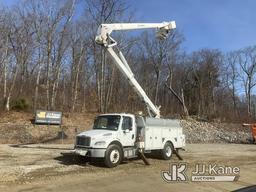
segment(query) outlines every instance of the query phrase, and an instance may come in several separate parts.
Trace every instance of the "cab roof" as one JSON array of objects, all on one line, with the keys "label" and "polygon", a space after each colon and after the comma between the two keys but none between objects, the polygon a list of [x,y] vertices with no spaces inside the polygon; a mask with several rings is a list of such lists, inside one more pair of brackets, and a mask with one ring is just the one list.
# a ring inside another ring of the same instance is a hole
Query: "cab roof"
[{"label": "cab roof", "polygon": [[97,116],[102,116],[113,115],[126,116],[134,116],[134,114],[128,113],[108,113],[104,114],[101,114]]}]

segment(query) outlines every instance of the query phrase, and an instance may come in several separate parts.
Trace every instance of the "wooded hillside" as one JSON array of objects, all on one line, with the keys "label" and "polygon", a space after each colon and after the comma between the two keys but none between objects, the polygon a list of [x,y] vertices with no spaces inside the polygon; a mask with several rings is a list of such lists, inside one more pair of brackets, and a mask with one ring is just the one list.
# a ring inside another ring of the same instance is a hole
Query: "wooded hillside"
[{"label": "wooded hillside", "polygon": [[[59,110],[69,112],[88,112],[92,111],[103,112],[134,112],[144,110],[145,106],[141,102],[132,88],[114,65],[112,61],[101,46],[95,44],[94,40],[98,26],[102,23],[123,22],[140,22],[132,16],[133,11],[125,1],[115,0],[51,0],[26,0],[13,7],[0,7],[0,96],[1,110],[27,110],[31,111],[38,109]],[[245,47],[225,54],[219,50],[206,48],[188,54],[182,49],[182,45],[186,38],[178,29],[171,33],[167,40],[161,41],[155,38],[154,30],[135,34],[125,33],[117,33],[113,34],[132,69],[138,81],[155,104],[161,107],[162,115],[169,116],[190,114],[207,120],[218,119],[224,121],[242,121],[255,118],[255,110],[256,98],[253,93],[256,83],[256,46]]]}]

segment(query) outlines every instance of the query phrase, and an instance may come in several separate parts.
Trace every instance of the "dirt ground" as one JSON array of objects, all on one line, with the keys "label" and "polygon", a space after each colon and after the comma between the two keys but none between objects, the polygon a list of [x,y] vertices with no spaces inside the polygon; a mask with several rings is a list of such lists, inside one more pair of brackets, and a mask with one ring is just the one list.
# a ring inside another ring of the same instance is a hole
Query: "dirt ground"
[{"label": "dirt ground", "polygon": [[103,167],[101,162],[94,163],[77,157],[72,155],[62,155],[61,153],[68,153],[73,146],[69,144],[61,144],[9,145],[5,144],[0,146],[0,191],[17,191],[21,192],[34,191],[60,191],[64,192],[69,191],[141,191],[166,191],[170,192],[175,191],[207,191],[211,192],[220,191],[230,191],[256,184],[256,145],[236,144],[188,144],[185,151],[181,153],[184,162],[188,163],[189,168],[187,172],[189,176],[189,173],[196,163],[209,163],[221,165],[238,166],[240,169],[240,177],[238,181],[234,182],[201,182],[167,183],[161,177],[161,170],[169,170],[169,163],[180,162],[174,155],[170,161],[165,161],[154,158],[149,158],[151,166],[145,166],[142,161],[138,159],[125,162],[115,168],[111,169]]},{"label": "dirt ground", "polygon": [[[62,119],[62,126],[50,125],[51,126],[45,125],[38,125],[34,124],[34,113],[19,112],[11,111],[4,113],[0,113],[0,144],[12,143],[13,144],[38,143],[72,143],[74,142],[74,139],[77,134],[87,129],[89,129],[94,119],[97,114],[95,113],[64,113]],[[63,137],[64,135],[64,141],[61,140],[62,135],[62,131],[64,132]]]}]

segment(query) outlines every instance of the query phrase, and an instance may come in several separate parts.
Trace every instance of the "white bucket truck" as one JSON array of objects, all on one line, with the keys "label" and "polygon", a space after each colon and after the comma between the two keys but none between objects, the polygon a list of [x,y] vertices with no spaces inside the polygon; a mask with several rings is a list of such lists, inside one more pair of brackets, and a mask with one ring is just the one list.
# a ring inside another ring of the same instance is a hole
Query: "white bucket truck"
[{"label": "white bucket truck", "polygon": [[117,55],[113,48],[118,44],[110,35],[111,32],[115,30],[129,30],[136,29],[157,28],[157,37],[163,39],[167,37],[168,32],[176,27],[175,22],[171,21],[172,22],[154,23],[124,23],[104,24],[100,25],[95,40],[98,44],[102,45],[113,59],[116,65],[133,87],[136,92],[146,105],[150,117],[143,117],[139,115],[129,114],[123,113],[103,114],[96,117],[92,130],[83,132],[77,135],[74,150],[76,154],[83,156],[87,156],[99,158],[103,158],[104,162],[107,167],[115,167],[126,158],[132,158],[136,157],[141,153],[159,152],[162,158],[166,160],[170,159],[174,151],[175,150],[183,148],[185,145],[185,138],[178,120],[164,119],[160,118],[160,107],[155,106],[136,80],[128,64],[120,50],[119,49]]}]

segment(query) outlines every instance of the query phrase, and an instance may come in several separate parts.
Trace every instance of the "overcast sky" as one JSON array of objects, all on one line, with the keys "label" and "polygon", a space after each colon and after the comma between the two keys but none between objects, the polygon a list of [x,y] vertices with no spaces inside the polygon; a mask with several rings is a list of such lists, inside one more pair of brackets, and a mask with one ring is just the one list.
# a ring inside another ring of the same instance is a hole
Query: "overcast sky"
[{"label": "overcast sky", "polygon": [[[171,20],[175,20],[178,29],[184,34],[185,40],[183,46],[186,51],[191,52],[203,48],[215,48],[226,52],[252,45],[256,45],[256,0],[127,0],[127,4],[130,5],[132,10],[136,10],[134,20],[138,22],[158,22]],[[19,2],[19,0],[0,0],[0,4],[9,5]]]}]

